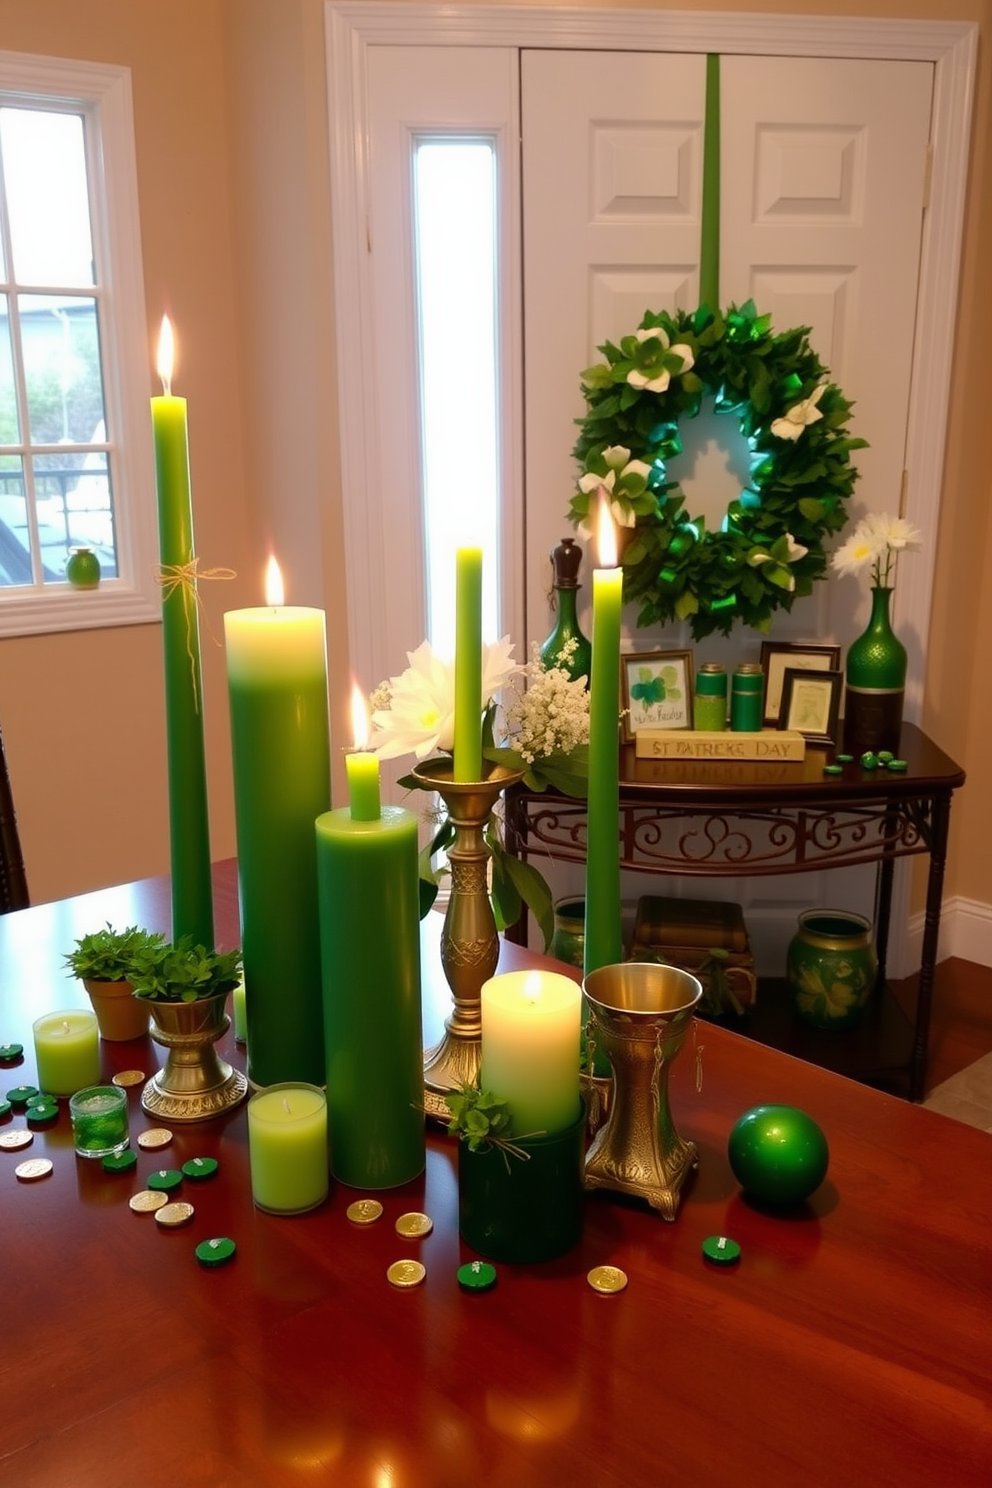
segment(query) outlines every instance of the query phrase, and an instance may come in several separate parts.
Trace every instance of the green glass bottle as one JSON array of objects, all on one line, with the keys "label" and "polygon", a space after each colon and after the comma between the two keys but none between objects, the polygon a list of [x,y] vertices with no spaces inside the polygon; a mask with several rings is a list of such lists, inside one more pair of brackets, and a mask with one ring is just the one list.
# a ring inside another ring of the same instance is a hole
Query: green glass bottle
[{"label": "green glass bottle", "polygon": [[557,615],[554,629],[540,648],[540,656],[547,667],[554,666],[565,642],[574,639],[577,644],[570,660],[565,668],[572,680],[585,676],[588,687],[591,665],[591,645],[580,628],[577,617],[578,574],[582,557],[582,550],[573,538],[565,537],[552,551],[550,557],[553,570],[553,585]]},{"label": "green glass bottle", "polygon": [[846,751],[857,756],[866,751],[898,750],[903,710],[907,664],[907,650],[892,630],[890,619],[891,588],[874,587],[871,592],[871,612],[867,629],[850,645],[845,662],[845,704],[844,737]]}]

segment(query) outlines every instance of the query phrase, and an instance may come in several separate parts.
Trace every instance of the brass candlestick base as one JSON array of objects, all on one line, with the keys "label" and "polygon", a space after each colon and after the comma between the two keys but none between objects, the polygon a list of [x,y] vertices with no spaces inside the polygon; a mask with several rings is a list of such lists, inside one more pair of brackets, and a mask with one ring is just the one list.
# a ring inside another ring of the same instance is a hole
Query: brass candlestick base
[{"label": "brass candlestick base", "polygon": [[614,1073],[614,1093],[606,1123],[597,1133],[586,1156],[585,1188],[606,1188],[643,1198],[669,1222],[676,1217],[681,1187],[698,1158],[696,1144],[682,1140],[675,1128],[668,1104],[669,1066],[681,1048],[702,990],[699,981],[688,973],[666,965],[633,962],[599,968],[586,977],[583,988],[591,1010],[594,1035],[610,1059]]},{"label": "brass candlestick base", "polygon": [[450,1114],[443,1095],[465,1083],[478,1084],[481,1047],[481,985],[495,973],[499,957],[499,942],[487,885],[488,850],[483,836],[499,794],[524,773],[489,764],[487,778],[479,782],[454,782],[451,762],[433,759],[412,771],[423,787],[437,792],[443,799],[456,836],[447,854],[451,869],[451,891],[441,935],[441,960],[444,974],[453,995],[454,1011],[445,1021],[445,1034],[440,1042],[424,1054],[425,1108],[428,1114],[447,1121]]},{"label": "brass candlestick base", "polygon": [[231,1024],[224,1009],[225,994],[190,1003],[150,1002],[152,1021],[150,1032],[153,1040],[168,1050],[166,1065],[145,1085],[141,1101],[143,1109],[156,1117],[172,1122],[197,1120],[215,1116],[238,1105],[247,1093],[247,1077],[218,1056],[215,1044]]}]

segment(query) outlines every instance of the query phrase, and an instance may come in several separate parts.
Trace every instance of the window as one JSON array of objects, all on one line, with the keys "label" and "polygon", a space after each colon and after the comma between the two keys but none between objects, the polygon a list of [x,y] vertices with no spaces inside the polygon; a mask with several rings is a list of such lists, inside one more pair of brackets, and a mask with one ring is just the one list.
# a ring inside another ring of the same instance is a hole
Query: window
[{"label": "window", "polygon": [[[152,620],[161,612],[153,578],[156,553],[148,403],[149,368],[143,303],[128,73],[124,70],[0,53],[0,635]],[[75,591],[66,580],[66,563],[75,547],[90,547],[99,557],[102,578],[99,590]]]}]

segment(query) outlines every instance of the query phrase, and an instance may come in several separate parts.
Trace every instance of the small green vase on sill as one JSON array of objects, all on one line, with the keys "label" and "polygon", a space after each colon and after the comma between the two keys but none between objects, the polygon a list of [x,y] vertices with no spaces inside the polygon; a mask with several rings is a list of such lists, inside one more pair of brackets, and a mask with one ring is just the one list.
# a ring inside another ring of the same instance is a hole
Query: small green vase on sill
[{"label": "small green vase on sill", "polygon": [[907,650],[892,630],[890,618],[891,588],[873,587],[871,594],[871,612],[867,629],[850,645],[845,662],[845,704],[844,739],[846,751],[856,756],[866,751],[898,750],[903,710],[907,664]]},{"label": "small green vase on sill", "polygon": [[554,629],[540,648],[540,656],[546,667],[550,668],[559,664],[558,658],[565,643],[573,639],[576,644],[571,659],[564,667],[572,681],[584,676],[588,685],[591,669],[591,645],[579,626],[577,614],[578,576],[583,551],[573,538],[566,537],[552,550],[553,588],[556,597],[557,615]]}]

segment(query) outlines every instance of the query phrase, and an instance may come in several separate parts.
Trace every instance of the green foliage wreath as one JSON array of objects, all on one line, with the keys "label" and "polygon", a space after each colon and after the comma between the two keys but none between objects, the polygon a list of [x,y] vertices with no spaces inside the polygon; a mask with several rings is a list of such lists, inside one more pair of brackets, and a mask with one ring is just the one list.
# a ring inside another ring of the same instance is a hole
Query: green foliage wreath
[{"label": "green foliage wreath", "polygon": [[[704,306],[692,313],[646,312],[638,332],[598,348],[607,359],[580,374],[588,410],[573,452],[584,468],[568,515],[594,531],[599,490],[605,488],[616,521],[629,530],[622,552],[625,600],[639,602],[638,626],[687,619],[696,640],[717,631],[728,635],[736,622],[766,633],[776,609],[789,609],[827,570],[823,540],[847,522],[846,504],[858,475],[848,458],[867,441],[848,436],[846,427],[851,407],[808,344],[808,327],[772,334],[769,315],[758,315],[751,300],[722,314]],[[707,531],[704,518],[686,513],[684,491],[666,476],[666,462],[682,451],[679,420],[697,415],[705,397],[712,396],[716,411],[735,415],[750,449],[749,485],[729,505],[719,531]]]}]

